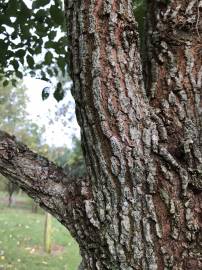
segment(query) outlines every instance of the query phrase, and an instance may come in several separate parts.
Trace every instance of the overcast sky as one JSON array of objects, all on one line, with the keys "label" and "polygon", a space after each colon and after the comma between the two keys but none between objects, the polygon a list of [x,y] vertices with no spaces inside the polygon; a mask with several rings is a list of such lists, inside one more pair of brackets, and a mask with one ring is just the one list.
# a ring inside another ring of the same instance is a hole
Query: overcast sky
[{"label": "overcast sky", "polygon": [[[76,121],[74,110],[74,103],[73,99],[69,90],[63,100],[59,102],[56,101],[51,93],[47,100],[43,101],[41,95],[42,89],[47,86],[48,86],[47,82],[27,77],[26,77],[24,81],[28,89],[27,92],[30,101],[29,102],[27,108],[28,113],[30,118],[34,121],[40,126],[45,126],[45,132],[43,137],[49,145],[53,145],[60,146],[65,144],[67,147],[71,147],[71,139],[73,135],[79,136],[80,131],[78,125]],[[60,115],[61,116],[56,117],[55,112],[62,111],[63,105],[67,105],[65,104],[69,104],[67,113],[64,110],[64,116]],[[71,84],[69,82],[69,87]],[[63,125],[66,124],[66,126]]]},{"label": "overcast sky", "polygon": [[[76,121],[74,109],[74,102],[69,89],[64,99],[58,103],[54,98],[52,92],[47,100],[43,101],[41,95],[43,88],[48,86],[47,82],[28,77],[26,77],[24,81],[27,88],[27,93],[30,100],[28,104],[27,109],[30,118],[34,121],[41,126],[45,126],[45,132],[43,137],[49,145],[54,145],[58,146],[67,145],[67,147],[71,148],[71,140],[73,135],[79,136],[80,132],[79,127]],[[67,113],[64,112],[64,116],[59,116],[56,121],[56,112],[63,109],[62,108],[64,104],[69,104]],[[30,8],[33,1],[28,0],[23,0]],[[69,82],[69,87],[71,84]]]}]

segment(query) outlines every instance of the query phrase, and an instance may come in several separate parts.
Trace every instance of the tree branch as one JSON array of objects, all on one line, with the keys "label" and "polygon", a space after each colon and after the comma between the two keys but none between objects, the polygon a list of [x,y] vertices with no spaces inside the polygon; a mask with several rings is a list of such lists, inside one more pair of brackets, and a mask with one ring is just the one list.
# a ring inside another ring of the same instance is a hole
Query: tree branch
[{"label": "tree branch", "polygon": [[67,218],[68,214],[70,217],[72,210],[76,205],[72,202],[76,200],[82,202],[82,194],[82,187],[87,182],[83,179],[76,179],[65,174],[62,168],[58,167],[47,159],[33,152],[25,145],[17,141],[15,137],[10,135],[3,131],[0,131],[0,173],[14,183],[16,183],[31,197],[40,204],[41,207],[44,208],[61,221]]},{"label": "tree branch", "polygon": [[57,218],[70,232],[80,245],[81,253],[89,246],[95,245],[99,245],[101,240],[98,236],[98,228],[94,225],[98,223],[94,218],[93,211],[93,201],[91,187],[88,178],[75,178],[71,177],[64,172],[62,168],[58,167],[47,159],[33,152],[25,145],[17,141],[15,137],[10,135],[5,132],[0,130],[0,173],[6,177],[11,181],[18,184],[27,194],[40,204],[40,206]]}]

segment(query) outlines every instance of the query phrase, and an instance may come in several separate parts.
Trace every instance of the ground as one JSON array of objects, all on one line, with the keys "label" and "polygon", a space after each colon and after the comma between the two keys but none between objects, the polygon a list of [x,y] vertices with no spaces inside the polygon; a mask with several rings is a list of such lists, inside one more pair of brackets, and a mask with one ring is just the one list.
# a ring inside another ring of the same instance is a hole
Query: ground
[{"label": "ground", "polygon": [[5,203],[6,202],[5,193],[0,193],[0,270],[76,270],[79,264],[80,259],[78,246],[67,231],[57,220],[53,219],[52,247],[52,254],[49,255],[43,252],[43,239],[44,223],[45,217],[42,211],[36,214],[31,212],[31,201],[23,195],[18,196],[15,204],[12,208],[8,208]]}]

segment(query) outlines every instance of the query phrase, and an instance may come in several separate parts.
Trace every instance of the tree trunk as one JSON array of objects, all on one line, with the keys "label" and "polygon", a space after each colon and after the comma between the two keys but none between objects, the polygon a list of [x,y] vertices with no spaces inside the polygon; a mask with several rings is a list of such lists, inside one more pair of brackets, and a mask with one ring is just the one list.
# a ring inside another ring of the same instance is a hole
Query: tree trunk
[{"label": "tree trunk", "polygon": [[[155,204],[159,214],[158,219],[164,231],[161,243],[161,252],[165,254],[162,264],[170,269],[202,269],[202,233],[201,229],[202,223],[201,214],[202,206],[201,202],[202,180],[202,98],[201,89],[202,85],[201,46],[202,42],[201,35],[202,25],[200,16],[201,14],[202,2],[194,0],[190,1],[179,1],[148,1],[147,26],[147,47],[146,76],[147,80],[146,85],[151,108],[155,113],[155,119],[158,129],[158,135],[159,153],[161,157],[156,162],[156,168],[158,176],[158,197],[157,204]],[[159,209],[158,199],[164,205]]]},{"label": "tree trunk", "polygon": [[44,233],[44,250],[45,252],[50,254],[51,253],[52,243],[51,239],[52,237],[51,220],[51,216],[50,214],[46,212],[45,215]]},{"label": "tree trunk", "polygon": [[11,208],[13,202],[13,198],[12,197],[13,193],[9,193],[8,196],[8,207]]},{"label": "tree trunk", "polygon": [[14,192],[18,190],[18,186],[14,183],[10,182],[9,181],[6,185],[7,190],[8,194],[8,205],[9,209],[13,204],[14,202],[13,198]]},{"label": "tree trunk", "polygon": [[81,128],[82,145],[88,171],[89,179],[71,179],[57,167],[43,158],[36,155],[4,133],[0,136],[0,172],[18,182],[31,197],[38,198],[42,206],[55,216],[67,227],[78,242],[83,260],[80,266],[81,270],[125,270],[202,269],[201,203],[202,177],[201,132],[201,77],[202,73],[200,56],[201,52],[200,42],[201,24],[200,17],[201,1],[149,1],[147,20],[147,59],[144,70],[146,80],[144,88],[139,48],[139,40],[130,0],[86,0],[70,1],[66,0],[66,12],[68,24],[70,67],[73,84],[72,93],[75,99],[77,118]]},{"label": "tree trunk", "polygon": [[37,213],[38,209],[38,204],[33,201],[32,204],[32,211],[31,209],[32,213]]}]

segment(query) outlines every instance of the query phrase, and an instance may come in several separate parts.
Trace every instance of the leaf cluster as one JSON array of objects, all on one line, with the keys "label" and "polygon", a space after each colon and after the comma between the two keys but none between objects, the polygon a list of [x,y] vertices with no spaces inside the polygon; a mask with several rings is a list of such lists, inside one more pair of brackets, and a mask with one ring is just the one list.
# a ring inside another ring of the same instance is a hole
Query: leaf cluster
[{"label": "leaf cluster", "polygon": [[[67,72],[67,44],[66,31],[63,6],[61,0],[33,0],[31,6],[27,6],[23,0],[5,0],[0,2],[0,52],[0,74],[4,74],[0,79],[7,78],[2,85],[7,86],[9,81],[11,81],[13,85],[16,85],[16,79],[10,80],[11,76],[15,73],[16,76],[21,79],[28,73],[43,80],[50,81],[52,77],[56,77],[60,71],[64,76]],[[56,90],[55,97],[58,101],[64,96],[60,93],[64,90],[58,91],[59,85]]]},{"label": "leaf cluster", "polygon": [[[28,6],[24,0],[0,0],[0,52],[0,74],[4,74],[0,79],[6,78],[3,83],[4,86],[8,86],[9,80],[15,87],[16,83],[16,79],[11,79],[14,73],[18,78],[22,79],[24,75],[30,74],[35,77],[43,80],[50,81],[54,78],[58,78],[58,75],[62,73],[63,76],[67,75],[68,71],[67,66],[68,52],[67,48],[68,44],[66,33],[66,28],[63,3],[62,0],[36,0],[30,1],[32,4]],[[139,24],[140,37],[142,37],[144,21],[145,6],[146,8],[145,0],[133,0],[135,16]],[[62,80],[56,83],[54,97],[59,101],[63,99],[65,90],[64,89]],[[45,90],[42,94],[43,99],[47,99],[47,94]]]},{"label": "leaf cluster", "polygon": [[[28,145],[31,149],[36,151],[41,148],[42,143],[41,136],[43,132],[43,128],[39,127],[38,125],[27,118],[27,114],[26,107],[28,100],[26,93],[26,89],[21,82],[17,81],[16,88],[13,88],[10,82],[7,86],[3,86],[2,82],[0,82],[0,130],[3,130],[11,134],[14,134],[18,140],[23,142]],[[18,190],[18,187],[10,181],[6,181],[4,177],[0,175],[0,190],[6,189],[12,197],[13,192]]]}]

